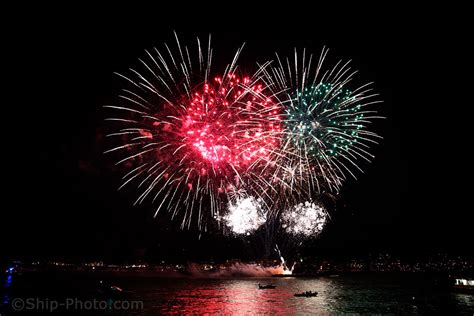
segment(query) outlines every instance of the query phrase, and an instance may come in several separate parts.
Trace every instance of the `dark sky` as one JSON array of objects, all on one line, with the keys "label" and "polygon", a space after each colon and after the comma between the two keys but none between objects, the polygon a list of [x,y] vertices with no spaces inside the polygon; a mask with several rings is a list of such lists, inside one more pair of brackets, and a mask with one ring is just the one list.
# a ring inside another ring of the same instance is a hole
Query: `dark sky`
[{"label": "dark sky", "polygon": [[459,205],[454,184],[438,175],[447,167],[439,155],[446,155],[451,149],[435,150],[447,145],[438,136],[447,127],[431,118],[430,112],[447,106],[440,79],[448,74],[447,60],[455,59],[455,51],[465,44],[440,36],[436,29],[422,25],[416,28],[394,26],[392,18],[332,24],[315,19],[289,25],[254,25],[250,23],[215,25],[192,24],[188,26],[163,20],[72,17],[65,16],[41,21],[29,20],[8,46],[12,57],[3,61],[12,72],[10,77],[12,98],[2,105],[16,112],[4,118],[8,127],[4,152],[12,162],[5,166],[7,190],[2,209],[1,250],[5,256],[41,256],[128,258],[147,252],[158,258],[175,256],[208,257],[218,252],[225,255],[234,255],[232,246],[239,242],[225,240],[214,234],[206,234],[199,240],[196,232],[180,232],[164,221],[152,219],[153,206],[131,207],[135,196],[133,190],[118,192],[119,175],[110,168],[112,161],[102,155],[102,139],[105,113],[100,106],[111,102],[119,91],[114,71],[123,72],[145,54],[144,50],[173,40],[172,30],[177,29],[183,43],[199,35],[203,40],[211,31],[216,63],[227,61],[245,40],[246,44],[240,64],[271,59],[275,50],[288,55],[295,46],[318,54],[324,45],[330,48],[330,60],[352,59],[352,66],[360,71],[357,77],[358,82],[373,81],[384,102],[378,109],[387,119],[376,123],[374,129],[385,138],[380,146],[373,148],[374,162],[363,166],[365,173],[358,173],[358,181],[348,180],[331,222],[319,241],[311,244],[310,251],[325,253],[365,253],[371,251],[383,251],[411,254],[440,251],[465,253],[472,225],[470,210]]}]

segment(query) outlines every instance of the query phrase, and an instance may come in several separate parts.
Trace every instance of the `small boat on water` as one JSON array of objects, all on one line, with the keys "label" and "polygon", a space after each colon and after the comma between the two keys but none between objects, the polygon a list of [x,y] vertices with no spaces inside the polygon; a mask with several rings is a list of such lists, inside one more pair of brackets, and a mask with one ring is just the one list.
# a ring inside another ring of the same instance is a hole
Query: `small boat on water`
[{"label": "small boat on water", "polygon": [[468,294],[474,294],[474,281],[473,279],[463,278],[456,278],[453,286],[453,290],[457,292]]},{"label": "small boat on water", "polygon": [[261,285],[259,282],[258,287],[260,289],[275,289],[276,287],[276,286],[271,284],[265,285]]},{"label": "small boat on water", "polygon": [[294,294],[295,297],[316,297],[318,293],[318,292],[314,291],[316,292],[308,291],[304,291],[306,292],[298,293]]},{"label": "small boat on water", "polygon": [[102,281],[100,281],[97,289],[97,293],[102,296],[107,297],[119,298],[124,297],[130,294],[132,293],[124,290],[118,286],[114,285],[107,284]]}]

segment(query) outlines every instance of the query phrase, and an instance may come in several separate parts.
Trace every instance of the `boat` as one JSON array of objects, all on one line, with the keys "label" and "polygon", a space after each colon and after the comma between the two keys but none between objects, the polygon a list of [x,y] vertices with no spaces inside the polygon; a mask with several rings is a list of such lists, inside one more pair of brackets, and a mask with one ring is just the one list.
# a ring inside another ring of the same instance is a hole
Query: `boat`
[{"label": "boat", "polygon": [[298,293],[294,294],[295,297],[316,297],[318,293],[318,292],[314,291],[316,292],[308,291],[304,291],[306,292]]},{"label": "boat", "polygon": [[132,293],[129,291],[124,290],[118,286],[104,283],[103,281],[100,281],[98,286],[97,293],[102,296],[110,298],[117,298],[124,297]]},{"label": "boat", "polygon": [[453,290],[460,293],[470,294],[474,294],[474,281],[473,279],[463,278],[456,278],[453,286]]},{"label": "boat", "polygon": [[276,286],[271,284],[265,285],[261,285],[259,282],[258,287],[260,289],[275,289],[276,287]]}]

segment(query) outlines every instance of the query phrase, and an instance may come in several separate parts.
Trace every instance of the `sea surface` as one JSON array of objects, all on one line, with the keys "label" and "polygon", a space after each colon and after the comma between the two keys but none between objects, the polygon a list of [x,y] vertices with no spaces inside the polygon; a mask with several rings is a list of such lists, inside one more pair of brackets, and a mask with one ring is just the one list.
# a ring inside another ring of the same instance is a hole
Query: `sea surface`
[{"label": "sea surface", "polygon": [[[3,276],[0,316],[11,315],[19,311],[27,315],[32,314],[59,315],[69,314],[84,315],[146,315],[179,314],[260,315],[264,314],[279,315],[401,315],[423,315],[427,314],[460,315],[474,315],[474,295],[456,293],[447,288],[434,287],[431,277],[421,274],[357,274],[299,278],[216,278],[212,279],[198,278],[161,278],[146,276],[111,275],[44,272],[21,275]],[[118,295],[99,290],[105,285],[117,285],[124,290]],[[309,290],[318,292],[317,297],[294,297],[295,293]],[[258,283],[276,285],[276,289],[258,290]]]}]

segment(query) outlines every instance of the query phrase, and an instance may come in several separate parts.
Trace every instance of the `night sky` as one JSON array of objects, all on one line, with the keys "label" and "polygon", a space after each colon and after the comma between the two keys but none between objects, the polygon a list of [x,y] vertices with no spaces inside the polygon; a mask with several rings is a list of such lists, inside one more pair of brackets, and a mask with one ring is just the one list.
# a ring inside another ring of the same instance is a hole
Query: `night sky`
[{"label": "night sky", "polygon": [[9,51],[12,57],[3,61],[12,72],[9,76],[12,98],[1,103],[16,113],[4,117],[8,126],[3,152],[11,162],[3,167],[8,177],[3,184],[8,186],[2,209],[0,252],[6,257],[45,258],[55,256],[75,259],[92,258],[123,260],[147,255],[152,258],[197,258],[246,256],[239,247],[231,248],[239,242],[221,238],[214,233],[199,235],[196,231],[182,232],[165,221],[153,219],[154,207],[148,202],[139,207],[132,207],[137,193],[131,188],[117,193],[121,175],[112,168],[114,161],[101,153],[107,149],[103,141],[106,113],[100,106],[112,103],[119,90],[119,80],[112,72],[124,72],[135,65],[148,49],[173,41],[173,29],[177,30],[182,43],[192,41],[197,34],[203,40],[212,32],[215,65],[229,61],[236,49],[246,41],[239,64],[251,66],[273,57],[276,50],[283,55],[292,53],[294,47],[305,48],[318,55],[325,44],[330,49],[327,66],[340,59],[352,59],[352,68],[360,70],[355,80],[359,83],[374,81],[376,90],[384,101],[377,109],[388,119],[377,121],[373,129],[385,138],[380,145],[371,149],[375,156],[372,164],[363,164],[364,173],[357,173],[358,181],[350,180],[346,183],[331,221],[319,240],[309,244],[309,252],[327,254],[385,252],[408,255],[441,251],[452,253],[467,253],[466,245],[473,240],[468,231],[472,224],[470,208],[461,206],[453,183],[438,175],[447,167],[440,155],[448,155],[451,150],[439,136],[447,126],[431,118],[430,112],[446,107],[447,96],[443,96],[443,84],[437,79],[447,75],[449,66],[440,59],[455,59],[453,49],[465,44],[438,37],[439,33],[429,27],[408,31],[393,26],[391,19],[379,19],[328,27],[326,22],[307,20],[302,26],[242,25],[208,26],[197,24],[190,26],[150,20],[107,18],[64,17],[49,20],[48,24],[29,20],[24,30],[13,36]]}]

